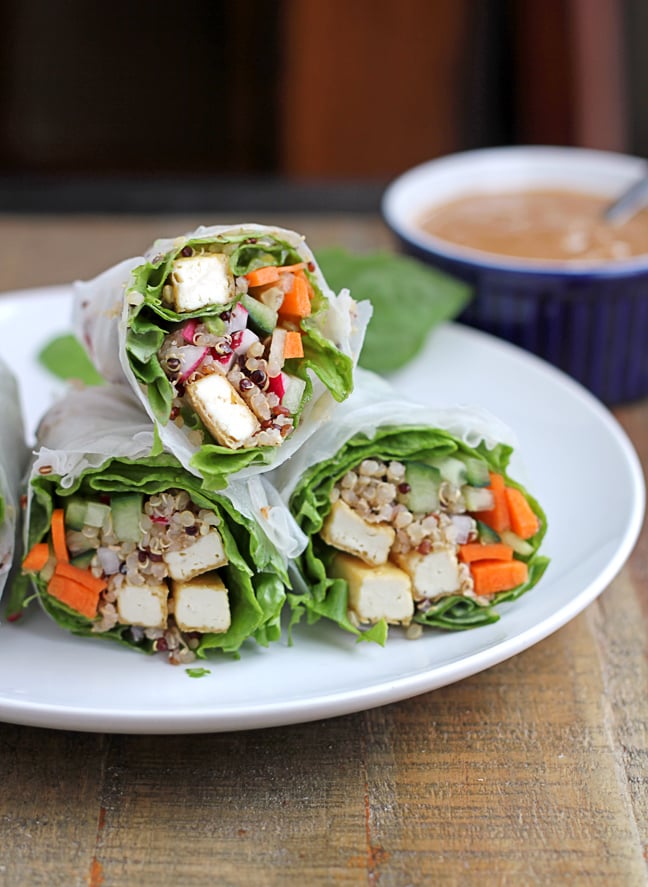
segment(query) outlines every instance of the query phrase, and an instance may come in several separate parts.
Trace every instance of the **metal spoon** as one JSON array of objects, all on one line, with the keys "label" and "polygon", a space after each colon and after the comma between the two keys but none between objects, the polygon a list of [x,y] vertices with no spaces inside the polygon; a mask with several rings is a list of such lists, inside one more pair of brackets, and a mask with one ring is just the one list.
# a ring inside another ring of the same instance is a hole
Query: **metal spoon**
[{"label": "metal spoon", "polygon": [[611,224],[617,225],[621,224],[631,217],[637,212],[642,209],[648,196],[648,171],[643,177],[633,184],[609,205],[603,210],[603,216],[606,221]]}]

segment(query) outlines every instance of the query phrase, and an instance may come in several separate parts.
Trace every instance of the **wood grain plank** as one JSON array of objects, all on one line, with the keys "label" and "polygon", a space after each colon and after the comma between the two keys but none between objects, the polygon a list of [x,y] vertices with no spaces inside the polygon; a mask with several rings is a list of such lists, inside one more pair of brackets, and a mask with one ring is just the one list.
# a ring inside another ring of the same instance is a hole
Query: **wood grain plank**
[{"label": "wood grain plank", "polygon": [[2,789],[0,793],[0,885],[48,885],[64,887],[87,884],[92,865],[97,831],[107,740],[104,736],[38,729],[0,724],[0,759],[2,763]]},{"label": "wood grain plank", "polygon": [[179,876],[187,883],[206,883],[212,878],[221,885],[248,883],[364,884],[367,878],[356,858],[365,859],[365,784],[361,762],[362,744],[353,738],[362,727],[362,716],[315,724],[226,735],[175,737],[113,737],[107,763],[105,791],[101,803],[106,815],[96,853],[106,885],[143,882],[163,885],[176,883]]},{"label": "wood grain plank", "polygon": [[629,816],[623,776],[618,767],[618,748],[610,732],[610,722],[587,614],[580,617],[557,634],[519,656],[466,681],[367,715],[381,725],[378,749],[387,746],[388,754],[369,755],[369,784],[373,786],[372,815],[376,827],[371,839],[387,859],[380,883],[474,883],[489,877],[488,883],[603,883],[644,884],[646,870],[634,823]]}]

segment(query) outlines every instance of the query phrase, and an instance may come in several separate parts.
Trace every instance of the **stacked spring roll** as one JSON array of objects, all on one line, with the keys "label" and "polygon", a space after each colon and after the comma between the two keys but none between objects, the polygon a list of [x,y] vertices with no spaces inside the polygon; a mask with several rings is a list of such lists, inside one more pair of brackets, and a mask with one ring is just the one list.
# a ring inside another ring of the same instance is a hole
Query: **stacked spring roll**
[{"label": "stacked spring roll", "polygon": [[519,597],[539,580],[549,561],[538,553],[546,528],[546,517],[536,500],[506,472],[512,452],[510,431],[496,419],[480,410],[455,409],[436,410],[402,401],[381,380],[359,370],[355,393],[336,412],[334,421],[326,425],[290,462],[273,473],[274,481],[309,540],[306,549],[297,559],[298,581],[290,598],[295,623],[305,614],[309,623],[324,617],[365,638],[384,642],[389,624],[407,626],[409,636],[417,636],[425,625],[449,629],[466,629],[497,620],[496,604]]},{"label": "stacked spring roll", "polygon": [[24,439],[24,430],[18,390],[15,379],[5,364],[0,359],[0,596],[2,593],[12,566],[14,558],[19,500],[19,491],[28,456],[28,452]]},{"label": "stacked spring roll", "polygon": [[[172,455],[162,452],[150,422],[125,387],[110,386],[71,392],[48,412],[38,429],[38,449],[29,479],[24,570],[31,574],[43,609],[62,627],[75,634],[108,638],[147,652],[166,651],[172,663],[187,662],[216,649],[235,654],[249,637],[263,646],[280,637],[279,615],[285,600],[287,559],[303,545],[280,504],[264,497],[266,486],[256,477],[246,485],[229,484],[227,494],[204,491],[198,478],[186,471]],[[282,538],[285,551],[280,551],[271,538]]]},{"label": "stacked spring roll", "polygon": [[98,370],[107,380],[129,384],[158,428],[163,443],[187,468],[202,477],[205,486],[218,490],[234,472],[240,479],[287,460],[326,417],[334,402],[346,399],[353,388],[353,371],[371,312],[369,303],[356,304],[346,290],[336,296],[329,288],[302,236],[284,229],[251,224],[203,228],[173,240],[160,240],[142,257],[129,259],[90,282],[76,284],[76,328]]}]

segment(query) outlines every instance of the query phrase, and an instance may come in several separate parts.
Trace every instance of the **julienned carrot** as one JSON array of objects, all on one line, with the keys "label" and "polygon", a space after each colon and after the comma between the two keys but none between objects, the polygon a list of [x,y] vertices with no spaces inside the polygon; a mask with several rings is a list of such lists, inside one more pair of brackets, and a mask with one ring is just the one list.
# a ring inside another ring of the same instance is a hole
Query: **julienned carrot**
[{"label": "julienned carrot", "polygon": [[278,269],[280,273],[295,273],[302,272],[306,267],[306,262],[302,262],[292,265],[279,267]]},{"label": "julienned carrot", "polygon": [[513,589],[527,581],[528,577],[528,567],[525,562],[517,560],[504,561],[500,560],[480,560],[471,564],[470,568],[474,583],[474,592],[479,595],[489,595]]},{"label": "julienned carrot", "polygon": [[305,317],[311,315],[311,306],[308,281],[304,278],[295,275],[292,289],[285,295],[279,310],[280,316],[289,315],[293,317]]},{"label": "julienned carrot", "polygon": [[51,531],[52,541],[55,557],[58,562],[69,562],[69,556],[67,548],[65,534],[64,513],[64,509],[55,509],[52,514],[51,523]]},{"label": "julienned carrot", "polygon": [[38,572],[43,569],[49,558],[49,547],[47,543],[43,542],[34,544],[23,561],[22,567],[24,571],[31,572]]},{"label": "julienned carrot", "polygon": [[106,588],[106,581],[96,577],[87,569],[83,569],[67,563],[62,563],[57,563],[54,571],[54,575],[70,580],[87,587],[98,595],[102,590]]},{"label": "julienned carrot", "polygon": [[510,519],[507,501],[505,493],[505,484],[503,476],[490,471],[490,484],[489,488],[493,495],[494,501],[494,505],[492,509],[487,511],[480,511],[478,514],[480,520],[498,533],[510,528]]},{"label": "julienned carrot", "polygon": [[80,583],[55,573],[48,583],[48,593],[74,610],[90,619],[96,617],[99,599],[99,593]]},{"label": "julienned carrot", "polygon": [[504,543],[489,543],[473,542],[460,545],[458,556],[461,561],[465,563],[471,563],[476,561],[487,560],[510,561],[513,557],[513,547]]},{"label": "julienned carrot", "polygon": [[302,337],[300,332],[287,331],[284,347],[284,359],[299,358],[304,356]]},{"label": "julienned carrot", "polygon": [[250,272],[244,275],[250,287],[255,287],[277,282],[280,278],[278,266],[266,266]]},{"label": "julienned carrot", "polygon": [[539,530],[539,521],[537,516],[531,508],[523,493],[516,488],[506,487],[505,492],[510,518],[510,524],[512,531],[523,539],[529,539]]}]

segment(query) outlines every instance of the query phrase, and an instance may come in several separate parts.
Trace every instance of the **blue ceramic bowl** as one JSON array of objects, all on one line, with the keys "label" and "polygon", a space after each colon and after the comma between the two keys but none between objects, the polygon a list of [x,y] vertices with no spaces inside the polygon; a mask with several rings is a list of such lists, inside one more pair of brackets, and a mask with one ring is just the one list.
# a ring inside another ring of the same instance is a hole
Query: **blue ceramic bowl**
[{"label": "blue ceramic bowl", "polygon": [[589,192],[612,199],[647,172],[645,161],[629,156],[575,148],[515,147],[478,150],[444,157],[413,168],[394,181],[385,192],[382,205],[384,219],[405,252],[469,282],[474,288],[474,298],[459,320],[521,346],[563,369],[609,405],[635,400],[648,394],[648,254],[628,260],[550,261],[509,258],[454,245],[426,233],[418,222],[428,209],[476,192],[533,189],[558,189]]}]

